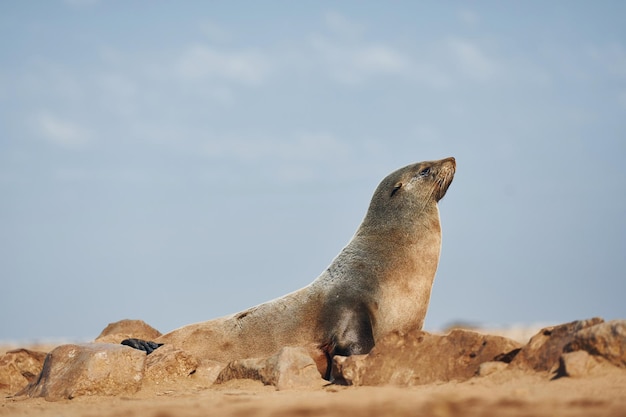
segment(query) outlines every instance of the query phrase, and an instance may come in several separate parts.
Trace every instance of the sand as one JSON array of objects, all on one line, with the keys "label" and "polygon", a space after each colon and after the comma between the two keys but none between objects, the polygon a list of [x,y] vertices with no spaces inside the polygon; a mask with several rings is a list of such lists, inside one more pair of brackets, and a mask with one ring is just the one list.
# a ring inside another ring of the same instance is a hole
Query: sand
[{"label": "sand", "polygon": [[134,395],[117,397],[89,396],[49,403],[42,398],[3,397],[0,403],[0,416],[47,416],[51,417],[108,416],[184,417],[189,416],[337,416],[345,417],[368,416],[626,416],[626,369],[609,366],[600,373],[578,378],[563,377],[553,381],[548,373],[504,371],[483,377],[476,377],[464,382],[445,382],[413,387],[352,387],[327,385],[312,389],[276,391],[274,387],[248,380],[237,380],[221,385],[203,386],[193,379],[174,386],[163,387],[156,385],[145,387]]}]

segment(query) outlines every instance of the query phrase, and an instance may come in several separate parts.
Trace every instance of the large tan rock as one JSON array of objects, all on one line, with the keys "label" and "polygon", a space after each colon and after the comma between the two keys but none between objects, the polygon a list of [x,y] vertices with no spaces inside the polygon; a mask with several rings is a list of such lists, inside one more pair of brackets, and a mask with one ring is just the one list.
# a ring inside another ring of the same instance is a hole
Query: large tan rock
[{"label": "large tan rock", "polygon": [[602,364],[601,359],[596,359],[584,350],[578,350],[580,351],[571,352],[562,354],[559,359],[559,366],[556,372],[555,378],[567,376],[575,378],[580,377],[584,377],[590,374]]},{"label": "large tan rock", "polygon": [[230,363],[223,369],[216,380],[218,384],[234,379],[251,379],[260,381],[267,385],[273,385],[279,390],[302,388],[320,387],[327,382],[322,379],[315,363],[305,348],[293,347],[285,347],[273,355],[267,358],[258,358],[237,360]]},{"label": "large tan rock", "polygon": [[37,380],[30,384],[17,395],[27,395],[31,397],[43,397],[47,400],[52,401],[72,398],[84,395],[109,395],[130,394],[139,390],[143,379],[146,356],[145,352],[121,345],[93,343],[95,344],[72,344],[59,346],[50,352],[46,357],[42,371]]},{"label": "large tan rock", "polygon": [[193,380],[206,386],[209,386],[216,382],[220,374],[226,366],[226,364],[216,361],[204,359],[200,359],[195,372],[191,375]]},{"label": "large tan rock", "polygon": [[485,335],[465,330],[454,330],[446,335],[435,335],[419,330],[414,330],[407,333],[393,332],[379,341],[369,354],[336,359],[333,374],[335,381],[353,385],[389,385],[408,386],[426,384],[439,381],[466,380],[477,374],[481,364],[521,347],[519,343],[504,337]]},{"label": "large tan rock", "polygon": [[106,327],[95,340],[96,343],[111,343],[118,344],[124,339],[135,338],[150,341],[152,341],[162,335],[160,332],[141,320],[132,320],[127,319],[108,324]]},{"label": "large tan rock", "polygon": [[34,351],[26,349],[17,349],[5,353],[0,359],[0,390],[13,394],[17,392],[36,379],[40,373],[47,353]]},{"label": "large tan rock", "polygon": [[184,351],[178,349],[171,345],[167,345],[159,348],[147,356],[144,381],[149,381],[158,385],[164,383],[175,382],[181,379],[186,379],[196,372],[198,365],[198,360]]}]

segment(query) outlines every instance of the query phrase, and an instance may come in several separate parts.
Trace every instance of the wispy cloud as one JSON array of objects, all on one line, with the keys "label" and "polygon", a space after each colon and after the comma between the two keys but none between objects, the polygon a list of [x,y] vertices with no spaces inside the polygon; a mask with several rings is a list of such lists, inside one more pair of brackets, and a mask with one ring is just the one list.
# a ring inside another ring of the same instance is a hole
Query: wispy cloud
[{"label": "wispy cloud", "polygon": [[271,66],[270,61],[264,54],[257,50],[227,51],[218,50],[202,44],[196,44],[185,49],[178,64],[178,72],[183,77],[192,80],[207,78],[218,78],[248,84],[257,84],[265,80],[271,74]]},{"label": "wispy cloud", "polygon": [[484,81],[489,80],[498,73],[498,65],[495,60],[488,56],[478,44],[467,39],[456,37],[451,37],[446,42],[446,46],[454,61],[463,74],[477,80]]},{"label": "wispy cloud", "polygon": [[204,147],[205,154],[214,158],[231,158],[245,161],[270,159],[288,161],[309,161],[339,158],[347,154],[350,148],[347,144],[336,138],[333,134],[324,132],[306,132],[297,134],[290,140],[281,140],[262,138],[238,137],[225,137],[208,141]]},{"label": "wispy cloud", "polygon": [[[330,13],[325,16],[327,32],[309,36],[309,45],[312,50],[311,59],[327,73],[331,79],[344,84],[358,85],[369,81],[374,78],[389,77],[397,78],[437,88],[445,88],[453,85],[455,80],[471,80],[480,82],[493,79],[500,71],[500,63],[486,51],[485,47],[480,42],[457,36],[443,37],[439,39],[401,45],[388,40],[364,40],[365,27],[337,13]],[[476,25],[479,20],[478,15],[470,11],[459,11],[459,19],[468,25]]]},{"label": "wispy cloud", "polygon": [[323,36],[315,36],[310,39],[310,45],[332,78],[338,81],[351,84],[364,82],[372,77],[386,75],[397,75],[405,72],[409,67],[409,60],[405,55],[391,47],[382,43],[347,45]]},{"label": "wispy cloud", "polygon": [[323,17],[326,29],[325,33],[318,33],[310,36],[308,42],[312,64],[321,67],[333,80],[347,84],[357,84],[362,83],[373,77],[391,75],[396,75],[407,72],[410,66],[410,61],[406,55],[397,49],[383,42],[366,42],[361,39],[365,30],[363,26],[336,12],[329,12]]},{"label": "wispy cloud", "polygon": [[43,112],[37,119],[37,124],[41,133],[45,139],[54,144],[67,149],[78,149],[83,147],[93,140],[93,136],[89,130],[84,128],[78,124],[71,121],[62,119],[47,112]]},{"label": "wispy cloud", "polygon": [[[218,163],[228,161],[228,167],[245,166],[247,170],[255,169],[257,179],[269,183],[292,184],[304,183],[313,180],[333,179],[338,182],[363,176],[372,168],[372,164],[364,163],[374,154],[379,155],[387,150],[386,146],[380,147],[369,141],[356,142],[347,140],[327,131],[303,131],[288,135],[284,138],[270,138],[261,134],[257,136],[236,136],[225,133],[205,142],[203,152],[212,161]],[[240,175],[235,173],[230,181],[242,181]],[[244,181],[250,181],[249,177]]]}]

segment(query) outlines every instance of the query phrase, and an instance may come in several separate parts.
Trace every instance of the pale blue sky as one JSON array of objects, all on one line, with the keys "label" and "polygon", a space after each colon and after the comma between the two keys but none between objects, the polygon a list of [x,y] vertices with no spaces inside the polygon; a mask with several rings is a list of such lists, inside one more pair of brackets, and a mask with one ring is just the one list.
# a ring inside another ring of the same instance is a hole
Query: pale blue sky
[{"label": "pale blue sky", "polygon": [[626,1],[402,2],[203,2],[66,0],[62,1],[3,1],[0,7],[0,340],[95,337],[108,323],[125,318],[139,318],[165,332],[185,324],[228,314],[293,291],[312,281],[352,237],[380,180],[391,171],[412,162],[456,156],[458,173],[442,203],[443,251],[425,326],[433,330],[459,320],[488,325],[562,322],[589,317],[626,318],[626,165]]}]

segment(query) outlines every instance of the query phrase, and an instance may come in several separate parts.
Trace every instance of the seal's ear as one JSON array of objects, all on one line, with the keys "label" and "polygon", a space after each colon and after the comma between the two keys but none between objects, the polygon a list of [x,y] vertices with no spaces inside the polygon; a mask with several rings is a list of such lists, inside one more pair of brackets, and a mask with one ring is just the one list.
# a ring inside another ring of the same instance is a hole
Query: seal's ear
[{"label": "seal's ear", "polygon": [[399,183],[396,183],[390,195],[390,197],[393,197],[396,192],[403,186],[402,182],[397,182]]}]

